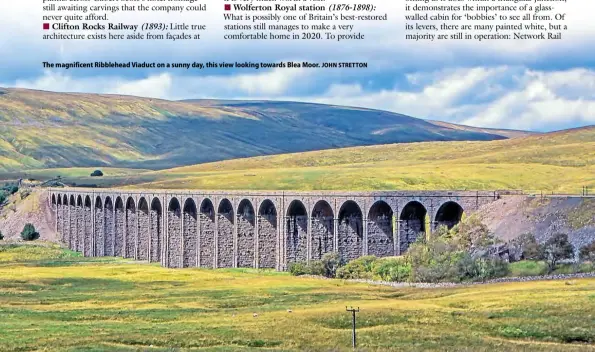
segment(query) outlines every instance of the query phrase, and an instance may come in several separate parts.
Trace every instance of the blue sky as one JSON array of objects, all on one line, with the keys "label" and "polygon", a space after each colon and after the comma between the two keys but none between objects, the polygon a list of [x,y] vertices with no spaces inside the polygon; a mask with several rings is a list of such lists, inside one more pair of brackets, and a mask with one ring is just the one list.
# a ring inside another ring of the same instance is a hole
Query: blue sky
[{"label": "blue sky", "polygon": [[[339,42],[317,41],[258,41],[240,42],[222,40],[223,11],[211,3],[206,13],[180,15],[124,13],[110,15],[112,21],[134,24],[156,20],[206,24],[208,29],[198,41],[169,42],[93,41],[74,42],[42,40],[42,15],[40,1],[22,0],[19,4],[0,1],[0,66],[0,86],[62,91],[127,94],[168,99],[186,99],[193,98],[293,100],[365,107],[392,111],[418,117],[479,126],[547,131],[595,124],[595,58],[592,54],[595,42],[595,29],[589,16],[595,5],[590,3],[555,4],[560,12],[567,14],[569,28],[562,39],[536,42],[506,41],[413,42],[404,40],[403,0],[388,1],[372,0],[380,13],[389,13],[388,22],[356,23],[355,31],[364,32],[368,40]],[[369,63],[368,69],[228,69],[188,70],[94,69],[44,70],[41,61],[64,62],[99,60],[126,62],[131,61],[163,62],[248,61],[267,62],[292,61],[330,62],[343,61],[360,61]]]}]

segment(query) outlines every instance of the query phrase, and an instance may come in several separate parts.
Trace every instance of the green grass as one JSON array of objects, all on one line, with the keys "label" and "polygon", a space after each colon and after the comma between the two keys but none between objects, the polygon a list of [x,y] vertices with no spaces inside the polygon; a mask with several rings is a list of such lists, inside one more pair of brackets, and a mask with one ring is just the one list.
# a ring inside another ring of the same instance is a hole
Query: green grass
[{"label": "green grass", "polygon": [[[543,261],[530,261],[521,261],[510,264],[510,277],[519,277],[545,275],[548,274],[547,264]],[[563,263],[557,265],[556,269],[550,274],[569,274],[593,272],[593,267],[590,263],[570,264]]]},{"label": "green grass", "polygon": [[[595,191],[595,127],[491,142],[437,142],[398,144],[349,148],[241,159],[195,165],[159,171],[125,170],[122,175],[108,175],[99,178],[85,177],[73,177],[68,180],[79,184],[96,184],[102,187],[183,189],[262,190],[410,190],[486,190],[509,189],[538,193],[545,192],[579,194],[585,184]],[[588,203],[573,213],[570,223],[580,226],[592,220],[593,204]],[[64,174],[75,174],[65,169]],[[53,173],[50,169],[43,171],[48,174]]]},{"label": "green grass", "polygon": [[595,187],[595,128],[585,128],[543,135],[489,142],[436,142],[401,144],[339,149],[232,160],[147,173],[131,178],[127,181],[136,188],[170,188],[278,190],[376,190],[399,189],[423,190],[434,189],[474,190],[517,189],[563,193],[580,193],[583,185]]},{"label": "green grass", "polygon": [[[3,247],[0,257],[0,351],[171,351],[175,350],[236,351],[259,349],[290,351],[346,351],[350,350],[350,316],[345,310],[346,305],[360,306],[361,311],[358,315],[358,345],[365,351],[473,350],[478,351],[584,351],[595,350],[595,280],[574,280],[571,286],[563,281],[516,283],[440,289],[394,288],[351,283],[342,281],[292,277],[285,273],[251,270],[164,269],[156,265],[126,263],[119,258],[82,258],[70,252],[61,253],[54,247],[32,248],[28,245]],[[48,249],[44,257],[39,248]]]}]

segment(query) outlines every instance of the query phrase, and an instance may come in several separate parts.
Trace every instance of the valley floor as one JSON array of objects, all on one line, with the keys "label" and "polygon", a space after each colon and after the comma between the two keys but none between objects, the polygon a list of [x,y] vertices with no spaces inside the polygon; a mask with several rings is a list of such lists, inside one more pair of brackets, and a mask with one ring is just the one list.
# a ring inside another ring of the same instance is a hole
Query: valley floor
[{"label": "valley floor", "polygon": [[344,306],[358,306],[358,346],[367,351],[417,351],[421,350],[492,351],[595,351],[595,279],[589,279],[497,284],[438,289],[396,288],[318,279],[292,277],[285,273],[249,270],[219,270],[191,269],[175,270],[113,258],[85,258],[49,243],[36,245],[1,245],[0,253],[0,351],[42,350],[55,351],[166,351],[177,350],[238,351],[255,349],[280,350],[351,350],[351,317]]}]

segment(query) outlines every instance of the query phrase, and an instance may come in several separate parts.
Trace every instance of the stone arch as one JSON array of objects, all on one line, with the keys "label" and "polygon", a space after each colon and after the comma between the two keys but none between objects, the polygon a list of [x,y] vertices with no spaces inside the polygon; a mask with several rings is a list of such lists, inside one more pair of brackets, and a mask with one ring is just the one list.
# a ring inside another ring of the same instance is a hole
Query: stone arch
[{"label": "stone arch", "polygon": [[128,197],[126,204],[125,236],[124,239],[124,258],[135,258],[135,247],[137,235],[137,212],[135,200],[131,197]]},{"label": "stone arch", "polygon": [[218,219],[217,254],[218,262],[216,267],[225,268],[233,267],[234,259],[234,243],[233,239],[234,231],[234,212],[232,204],[228,199],[225,198],[220,201],[218,208]]},{"label": "stone arch", "polygon": [[115,232],[114,211],[114,207],[112,199],[109,195],[105,198],[104,213],[104,255],[109,256],[114,256]]},{"label": "stone arch", "polygon": [[100,196],[96,196],[95,200],[94,211],[95,218],[94,219],[94,229],[95,233],[94,236],[95,240],[94,253],[95,256],[105,256],[105,235],[104,237],[105,230],[105,226],[104,224],[105,218],[102,200]]},{"label": "stone arch", "polygon": [[183,249],[183,267],[193,267],[197,265],[197,255],[198,237],[197,239],[198,219],[196,204],[192,198],[188,198],[185,202],[183,210]]},{"label": "stone arch", "polygon": [[74,195],[70,195],[69,204],[69,232],[68,230],[69,244],[70,244],[69,248],[76,251],[78,250],[78,231],[77,227],[78,221],[78,214],[76,206],[76,200]]},{"label": "stone arch", "polygon": [[84,246],[83,247],[83,252],[85,256],[92,256],[93,252],[93,242],[92,244],[93,236],[92,213],[92,203],[91,198],[88,194],[84,197],[83,220],[83,230],[84,228],[83,235],[84,237],[83,242]]},{"label": "stone arch", "polygon": [[349,261],[362,256],[363,252],[363,215],[361,209],[357,203],[353,200],[349,200],[344,202],[340,209],[338,219],[339,219],[338,232],[338,252],[342,259]]},{"label": "stone arch", "polygon": [[168,207],[168,215],[167,219],[168,223],[168,234],[167,253],[166,262],[168,267],[177,268],[181,267],[182,261],[182,256],[181,249],[182,245],[181,212],[181,206],[179,200],[174,196],[170,201]]},{"label": "stone arch", "polygon": [[57,195],[53,194],[51,196],[51,202],[52,210],[55,211],[56,211],[57,207],[57,203],[56,196]]},{"label": "stone arch", "polygon": [[249,199],[244,199],[239,203],[237,212],[238,216],[237,218],[238,222],[237,227],[237,243],[238,267],[255,267],[255,214],[253,206]]},{"label": "stone arch", "polygon": [[163,210],[160,199],[156,197],[151,201],[150,220],[150,239],[151,237],[150,248],[151,251],[150,256],[150,262],[162,262],[163,230]]},{"label": "stone arch", "polygon": [[405,205],[401,212],[400,219],[400,232],[399,236],[400,242],[400,253],[406,252],[412,242],[413,244],[420,236],[424,236],[426,231],[426,220],[427,210],[419,201],[411,201]]},{"label": "stone arch", "polygon": [[84,232],[85,234],[84,218],[83,199],[81,195],[78,195],[77,199],[76,208],[76,227],[77,231],[76,235],[77,241],[77,245],[76,250],[84,254]]},{"label": "stone arch", "polygon": [[138,204],[138,211],[137,215],[138,219],[137,238],[137,250],[136,259],[145,261],[149,261],[149,244],[150,238],[149,225],[150,221],[149,214],[149,206],[147,201],[145,197],[140,197]]},{"label": "stone arch", "polygon": [[114,252],[114,256],[120,257],[124,256],[125,230],[125,223],[126,219],[123,201],[121,197],[117,196],[115,204],[115,221],[116,225],[115,227]]},{"label": "stone arch", "polygon": [[275,268],[276,264],[277,242],[277,212],[274,204],[271,200],[267,199],[261,203],[259,210],[258,231],[258,268]]},{"label": "stone arch", "polygon": [[61,195],[58,195],[56,202],[56,230],[60,237],[62,243],[63,243],[68,246],[68,239],[64,230],[64,208],[62,204],[62,199]]},{"label": "stone arch", "polygon": [[316,260],[321,259],[323,255],[334,251],[334,214],[331,206],[326,200],[319,200],[315,205],[312,211],[312,224],[311,233],[312,237],[311,250],[312,259]]},{"label": "stone arch", "polygon": [[395,247],[393,229],[394,229],[393,212],[389,204],[382,200],[379,200],[371,206],[368,216],[368,254],[379,257],[395,256]]},{"label": "stone arch", "polygon": [[201,267],[207,267],[211,268],[214,266],[215,250],[216,250],[215,243],[215,235],[216,231],[215,220],[215,212],[213,204],[209,198],[205,198],[201,203],[200,208],[200,226],[199,237],[200,243],[199,258],[200,256],[199,265]]},{"label": "stone arch", "polygon": [[287,244],[287,263],[296,262],[302,262],[307,261],[308,255],[307,241],[308,233],[308,217],[306,209],[302,201],[296,199],[291,202],[287,210],[286,232]]},{"label": "stone arch", "polygon": [[439,228],[441,226],[446,226],[450,230],[461,221],[464,211],[461,205],[454,201],[447,201],[440,206],[437,212],[434,220],[435,228]]}]

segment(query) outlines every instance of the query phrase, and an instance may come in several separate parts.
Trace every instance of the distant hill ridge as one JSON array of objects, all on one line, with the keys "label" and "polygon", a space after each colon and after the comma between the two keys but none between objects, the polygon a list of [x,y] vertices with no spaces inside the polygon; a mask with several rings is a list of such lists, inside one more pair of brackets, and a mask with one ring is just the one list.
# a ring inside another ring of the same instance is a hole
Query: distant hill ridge
[{"label": "distant hill ridge", "polygon": [[156,169],[238,158],[346,147],[408,142],[465,140],[476,141],[494,140],[525,135],[527,132],[483,129],[423,120],[400,114],[377,110],[297,102],[206,100],[191,100],[177,101],[116,95],[73,93],[59,93],[35,90],[0,88],[0,172],[35,168],[103,166]]}]

